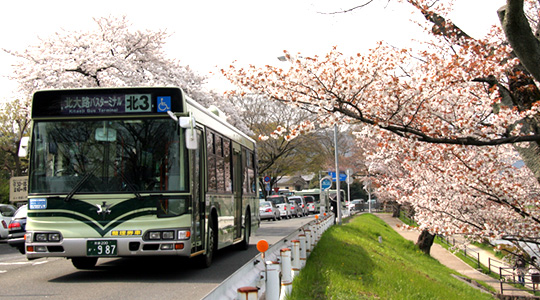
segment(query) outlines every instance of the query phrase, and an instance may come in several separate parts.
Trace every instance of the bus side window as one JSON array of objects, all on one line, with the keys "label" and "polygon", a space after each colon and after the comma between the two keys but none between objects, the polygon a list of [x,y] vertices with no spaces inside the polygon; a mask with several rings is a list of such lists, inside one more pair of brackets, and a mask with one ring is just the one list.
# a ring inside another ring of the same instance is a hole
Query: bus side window
[{"label": "bus side window", "polygon": [[207,131],[207,148],[208,170],[208,190],[211,191],[216,191],[217,189],[216,176],[216,163],[214,147],[214,133]]}]

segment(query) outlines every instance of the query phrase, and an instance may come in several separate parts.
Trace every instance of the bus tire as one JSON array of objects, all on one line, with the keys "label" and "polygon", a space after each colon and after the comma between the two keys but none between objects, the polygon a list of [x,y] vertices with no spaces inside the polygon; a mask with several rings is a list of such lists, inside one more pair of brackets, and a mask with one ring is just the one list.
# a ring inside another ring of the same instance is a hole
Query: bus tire
[{"label": "bus tire", "polygon": [[200,260],[201,260],[199,265],[203,268],[207,268],[211,266],[213,259],[215,253],[217,249],[217,230],[214,224],[214,222],[213,218],[209,218],[208,231],[209,229],[208,236],[208,237],[206,253],[202,255],[201,256]]},{"label": "bus tire", "polygon": [[83,270],[86,269],[94,269],[96,265],[98,258],[94,257],[74,257],[71,259],[72,263],[75,268]]},{"label": "bus tire", "polygon": [[249,209],[246,213],[246,217],[245,218],[246,222],[245,223],[244,236],[242,242],[240,242],[239,247],[240,250],[247,250],[249,247],[249,242],[251,230],[251,219],[250,212]]}]

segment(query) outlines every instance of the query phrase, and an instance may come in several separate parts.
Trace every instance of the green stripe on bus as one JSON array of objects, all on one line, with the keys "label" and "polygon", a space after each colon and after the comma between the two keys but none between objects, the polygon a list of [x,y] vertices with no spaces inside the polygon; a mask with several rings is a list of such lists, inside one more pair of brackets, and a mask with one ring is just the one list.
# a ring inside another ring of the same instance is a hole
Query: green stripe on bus
[{"label": "green stripe on bus", "polygon": [[[32,211],[28,213],[28,217],[33,218],[47,218],[62,217],[80,221],[94,229],[102,236],[103,236],[117,226],[127,221],[138,217],[150,215],[157,215],[156,202],[151,198],[143,201],[133,198],[110,206],[111,213],[107,213],[97,214],[98,208],[96,204],[92,204],[79,200],[73,199],[68,202],[63,201],[63,199],[48,199],[47,209],[42,211]],[[102,203],[107,201],[100,201]]]},{"label": "green stripe on bus", "polygon": [[141,211],[127,215],[121,219],[106,221],[101,220],[97,220],[93,218],[85,218],[81,215],[75,214],[68,212],[49,212],[29,213],[28,216],[31,217],[41,218],[60,217],[76,220],[81,222],[92,228],[102,236],[102,237],[116,227],[121,224],[129,220],[134,219],[138,217],[149,215],[155,215],[157,212],[150,210]]}]

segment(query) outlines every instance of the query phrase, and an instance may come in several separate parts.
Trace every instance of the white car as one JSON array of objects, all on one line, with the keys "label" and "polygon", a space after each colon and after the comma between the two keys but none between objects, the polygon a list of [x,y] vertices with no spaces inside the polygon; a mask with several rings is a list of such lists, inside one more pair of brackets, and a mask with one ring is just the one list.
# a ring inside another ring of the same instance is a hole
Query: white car
[{"label": "white car", "polygon": [[261,219],[262,220],[267,219],[276,221],[277,219],[281,219],[280,212],[278,208],[270,201],[260,201],[259,210],[259,215]]},{"label": "white car", "polygon": [[299,210],[298,214],[302,216],[306,216],[310,213],[309,212],[307,205],[305,201],[304,196],[290,196],[288,197],[289,201],[294,201],[294,202],[296,205],[298,212]]},{"label": "white car", "polygon": [[7,239],[8,235],[8,226],[16,210],[16,209],[13,205],[5,204],[0,204],[0,239]]},{"label": "white car", "polygon": [[308,210],[308,213],[315,214],[320,212],[320,203],[315,200],[313,196],[304,196]]},{"label": "white car", "polygon": [[354,210],[361,210],[362,206],[363,200],[359,199],[354,199],[356,200],[352,200],[348,205],[348,207],[351,211]]},{"label": "white car", "polygon": [[278,207],[278,208],[280,212],[280,216],[283,218],[292,218],[293,214],[292,209],[291,211],[291,206],[287,198],[287,196],[283,195],[271,195],[273,196],[268,196],[266,200],[269,201],[273,202],[276,207]]}]

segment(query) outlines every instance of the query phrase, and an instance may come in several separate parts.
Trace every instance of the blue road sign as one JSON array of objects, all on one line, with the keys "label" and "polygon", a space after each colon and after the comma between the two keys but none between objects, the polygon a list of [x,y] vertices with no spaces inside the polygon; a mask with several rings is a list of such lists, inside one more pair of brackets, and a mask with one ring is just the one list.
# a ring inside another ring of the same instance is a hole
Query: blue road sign
[{"label": "blue road sign", "polygon": [[321,188],[322,190],[326,190],[330,188],[332,186],[332,182],[328,177],[327,179],[326,177],[321,180]]},{"label": "blue road sign", "polygon": [[[339,181],[346,181],[347,178],[347,174],[343,173],[339,173]],[[328,175],[332,177],[332,181],[336,181],[336,172],[332,172],[330,171],[329,170]]]}]

